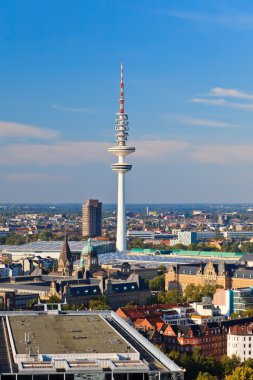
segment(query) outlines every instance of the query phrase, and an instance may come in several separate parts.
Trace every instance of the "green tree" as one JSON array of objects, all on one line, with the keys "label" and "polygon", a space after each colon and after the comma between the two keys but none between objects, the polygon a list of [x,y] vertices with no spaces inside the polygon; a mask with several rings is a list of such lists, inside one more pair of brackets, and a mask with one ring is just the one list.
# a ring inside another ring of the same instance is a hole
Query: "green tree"
[{"label": "green tree", "polygon": [[183,297],[178,290],[169,290],[167,291],[160,291],[157,295],[157,299],[158,303],[166,303],[170,304],[182,302],[183,301]]},{"label": "green tree", "polygon": [[131,301],[127,303],[124,307],[125,308],[131,308],[137,305],[135,302]]},{"label": "green tree", "polygon": [[178,351],[173,350],[169,352],[167,356],[176,363],[179,364],[180,364],[180,355]]},{"label": "green tree", "polygon": [[177,244],[173,246],[173,250],[179,250],[177,249],[183,250],[187,250],[187,246],[180,243],[178,244]]},{"label": "green tree", "polygon": [[247,366],[251,368],[252,370],[253,368],[253,358],[250,358],[244,361],[244,366]]},{"label": "green tree", "polygon": [[216,285],[212,285],[209,284],[205,285],[205,286],[201,288],[201,296],[204,297],[213,297],[214,293],[215,293],[217,288]]},{"label": "green tree", "polygon": [[165,274],[154,277],[152,280],[149,280],[149,289],[154,290],[163,290],[165,287]]},{"label": "green tree", "polygon": [[134,238],[134,239],[128,242],[128,249],[137,248],[143,248],[143,240],[140,238]]},{"label": "green tree", "polygon": [[146,307],[147,306],[159,303],[158,300],[157,294],[152,294],[151,296],[147,297],[146,301],[145,305],[146,303]]},{"label": "green tree", "polygon": [[243,243],[240,249],[241,249],[241,252],[246,253],[253,253],[253,243]]},{"label": "green tree", "polygon": [[75,305],[63,304],[61,308],[61,309],[65,311],[72,310],[76,310],[76,306]]},{"label": "green tree", "polygon": [[241,365],[241,361],[240,360],[236,355],[232,355],[232,357],[231,358],[226,355],[225,355],[221,358],[221,362],[223,370],[224,375],[228,375],[232,374],[236,367],[240,366]]},{"label": "green tree", "polygon": [[36,298],[32,298],[34,299],[30,299],[27,304],[28,309],[29,308],[32,308],[34,305],[38,303],[38,299]]},{"label": "green tree", "polygon": [[217,380],[219,379],[215,376],[213,376],[207,372],[199,372],[199,373],[196,380]]},{"label": "green tree", "polygon": [[248,309],[244,311],[238,311],[231,314],[230,317],[232,319],[240,318],[251,317],[253,316],[253,311],[252,309]]},{"label": "green tree", "polygon": [[185,290],[184,293],[184,297],[187,301],[188,302],[197,302],[201,301],[202,297],[207,297],[205,296],[213,297],[214,294],[219,286],[214,285],[210,285],[208,284],[202,287],[199,285],[195,285],[191,283],[187,285]]},{"label": "green tree", "polygon": [[197,301],[195,302],[201,301],[202,296],[201,291],[201,286],[199,285],[195,285],[191,283],[187,285],[184,292],[184,298],[185,298],[187,302],[192,302]]},{"label": "green tree", "polygon": [[48,303],[60,303],[61,301],[61,299],[55,295],[51,295],[50,298],[45,302]]},{"label": "green tree", "polygon": [[26,241],[26,237],[24,236],[19,235],[15,234],[10,234],[6,239],[6,244],[9,245],[20,245],[25,243]]},{"label": "green tree", "polygon": [[197,244],[196,243],[192,243],[188,245],[187,248],[188,251],[198,251],[199,249]]},{"label": "green tree", "polygon": [[162,273],[160,274],[165,274],[167,271],[167,269],[165,265],[161,264],[157,269]]},{"label": "green tree", "polygon": [[52,232],[47,230],[43,230],[39,235],[38,238],[43,241],[48,241],[53,239],[53,234]]},{"label": "green tree", "polygon": [[101,295],[95,299],[91,299],[89,302],[89,309],[94,310],[110,310],[110,306],[109,306],[107,298],[105,296]]},{"label": "green tree", "polygon": [[238,246],[238,243],[233,243],[231,246],[230,252],[240,252],[240,250]]},{"label": "green tree", "polygon": [[0,236],[0,245],[2,245],[6,244],[6,236]]},{"label": "green tree", "polygon": [[231,375],[227,375],[225,378],[225,380],[253,380],[253,371],[250,367],[246,366],[239,366],[241,367],[237,367]]}]

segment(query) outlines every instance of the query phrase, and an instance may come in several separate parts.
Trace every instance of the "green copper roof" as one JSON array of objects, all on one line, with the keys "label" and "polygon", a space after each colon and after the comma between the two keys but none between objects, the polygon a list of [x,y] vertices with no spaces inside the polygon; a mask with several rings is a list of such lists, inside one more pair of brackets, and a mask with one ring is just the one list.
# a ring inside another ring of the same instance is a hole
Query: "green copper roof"
[{"label": "green copper roof", "polygon": [[192,251],[176,249],[174,250],[169,250],[151,249],[135,248],[131,248],[131,253],[152,254],[156,254],[154,253],[158,251],[162,254],[170,254],[181,256],[188,256],[195,257],[200,256],[204,257],[229,258],[239,258],[245,255],[241,252],[227,252],[207,251]]},{"label": "green copper roof", "polygon": [[82,248],[81,256],[84,255],[91,255],[96,252],[95,248],[93,247],[91,243],[91,239],[88,239],[87,244],[84,245],[83,250]]},{"label": "green copper roof", "polygon": [[226,252],[208,251],[196,251],[178,250],[172,250],[172,254],[174,254],[182,256],[191,256],[214,257],[225,257],[230,258],[228,257],[234,258],[238,258],[244,255],[243,253],[239,252]]}]

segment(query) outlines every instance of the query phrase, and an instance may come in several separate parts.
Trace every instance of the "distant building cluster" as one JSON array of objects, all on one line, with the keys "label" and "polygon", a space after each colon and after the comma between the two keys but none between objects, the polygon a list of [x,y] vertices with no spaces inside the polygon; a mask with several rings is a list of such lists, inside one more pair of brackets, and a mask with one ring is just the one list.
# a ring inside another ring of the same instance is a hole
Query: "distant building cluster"
[{"label": "distant building cluster", "polygon": [[[99,258],[96,247],[90,239],[83,245],[79,260],[75,260],[66,237],[65,237],[60,254],[57,260],[51,260],[51,266],[46,267],[47,259],[40,258],[26,259],[22,259],[23,265],[28,269],[30,264],[30,271],[26,272],[26,276],[7,277],[2,277],[0,283],[0,303],[3,309],[14,310],[18,308],[21,304],[23,308],[27,308],[30,301],[34,299],[47,300],[54,296],[70,305],[82,305],[87,308],[90,300],[102,295],[106,295],[109,304],[111,308],[115,308],[119,305],[123,305],[129,302],[133,302],[141,304],[146,302],[147,298],[152,295],[144,280],[146,273],[145,269],[144,279],[140,274],[133,272],[129,263],[122,263],[120,268],[110,269],[102,268],[99,262]],[[38,263],[35,268],[31,264]]]},{"label": "distant building cluster", "polygon": [[[204,356],[213,356],[216,360],[220,360],[223,355],[227,354],[231,357],[234,352],[244,361],[243,352],[245,351],[249,356],[249,343],[253,338],[252,327],[253,317],[240,319],[226,320],[220,315],[219,310],[210,303],[210,300],[204,300],[200,303],[167,305],[138,306],[130,308],[119,308],[116,313],[129,324],[139,331],[153,343],[167,352],[174,350],[180,353],[190,353],[197,347],[201,349]],[[241,351],[241,346],[236,346],[236,339],[231,338],[231,334],[235,331],[240,331],[241,328],[244,332],[244,336],[248,331],[248,347]],[[202,317],[204,313],[207,316],[206,320],[202,319],[201,324],[197,317]],[[232,343],[233,351],[231,349],[231,341]],[[250,356],[246,357],[253,357],[250,352]]]}]

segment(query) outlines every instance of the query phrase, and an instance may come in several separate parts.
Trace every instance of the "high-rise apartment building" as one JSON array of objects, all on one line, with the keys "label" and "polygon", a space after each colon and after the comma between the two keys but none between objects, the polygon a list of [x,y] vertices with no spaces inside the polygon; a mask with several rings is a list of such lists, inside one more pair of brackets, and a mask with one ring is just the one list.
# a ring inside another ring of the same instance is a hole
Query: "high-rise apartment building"
[{"label": "high-rise apartment building", "polygon": [[84,205],[82,207],[82,236],[87,236],[92,237],[101,236],[102,232],[102,203],[97,200],[89,199],[88,199]]}]

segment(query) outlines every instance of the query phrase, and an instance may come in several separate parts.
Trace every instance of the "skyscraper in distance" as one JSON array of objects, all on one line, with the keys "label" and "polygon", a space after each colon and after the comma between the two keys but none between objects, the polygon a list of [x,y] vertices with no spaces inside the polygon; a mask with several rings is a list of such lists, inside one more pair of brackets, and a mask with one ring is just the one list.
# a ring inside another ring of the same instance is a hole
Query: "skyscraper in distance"
[{"label": "skyscraper in distance", "polygon": [[102,232],[102,203],[97,200],[92,199],[88,199],[84,205],[83,203],[82,210],[82,236],[86,236],[93,237],[101,236]]},{"label": "skyscraper in distance", "polygon": [[118,173],[118,195],[117,218],[117,232],[116,247],[117,251],[122,253],[126,252],[127,247],[126,240],[126,227],[125,204],[125,173],[131,170],[132,166],[124,161],[125,157],[135,151],[134,147],[127,146],[128,130],[128,116],[124,109],[124,89],[123,68],[123,64],[121,64],[120,91],[120,107],[119,111],[116,115],[115,129],[116,131],[116,139],[117,145],[112,147],[108,148],[108,152],[112,153],[118,157],[118,162],[112,165],[112,170]]}]

